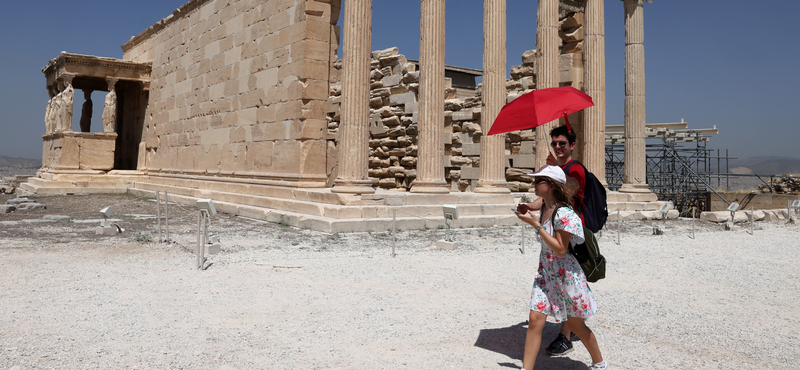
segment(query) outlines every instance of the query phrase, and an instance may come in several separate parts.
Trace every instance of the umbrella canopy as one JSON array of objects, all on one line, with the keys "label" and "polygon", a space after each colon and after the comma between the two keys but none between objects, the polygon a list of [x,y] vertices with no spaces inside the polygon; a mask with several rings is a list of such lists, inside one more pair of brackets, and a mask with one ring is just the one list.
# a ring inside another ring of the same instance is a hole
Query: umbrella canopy
[{"label": "umbrella canopy", "polygon": [[499,134],[519,130],[533,128],[567,115],[594,105],[590,96],[570,86],[535,90],[519,97],[502,108],[487,135]]}]

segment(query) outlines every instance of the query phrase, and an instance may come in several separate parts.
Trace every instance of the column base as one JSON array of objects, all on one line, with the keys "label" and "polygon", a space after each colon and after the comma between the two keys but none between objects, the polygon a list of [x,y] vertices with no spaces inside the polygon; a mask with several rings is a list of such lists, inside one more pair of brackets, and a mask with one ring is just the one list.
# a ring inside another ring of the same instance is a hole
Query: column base
[{"label": "column base", "polygon": [[493,181],[479,180],[476,187],[473,191],[477,193],[496,193],[494,194],[503,193],[509,193],[511,192],[506,181]]},{"label": "column base", "polygon": [[624,183],[620,188],[618,191],[621,193],[651,193],[651,191],[648,186],[647,184],[630,184]]},{"label": "column base", "polygon": [[444,181],[421,181],[415,180],[412,184],[410,191],[412,193],[418,193],[441,194],[448,194],[450,191],[448,184]]},{"label": "column base", "polygon": [[375,193],[375,190],[372,186],[372,180],[340,180],[336,179],[334,183],[334,187],[330,189],[332,193],[360,194],[370,194]]}]

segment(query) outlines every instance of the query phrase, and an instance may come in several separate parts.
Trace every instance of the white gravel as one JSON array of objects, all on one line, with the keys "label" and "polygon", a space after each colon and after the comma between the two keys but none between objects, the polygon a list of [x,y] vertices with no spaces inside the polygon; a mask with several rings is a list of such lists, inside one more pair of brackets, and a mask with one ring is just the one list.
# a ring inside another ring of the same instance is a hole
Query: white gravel
[{"label": "white gravel", "polygon": [[[392,258],[390,233],[325,234],[229,217],[214,218],[211,229],[221,236],[224,252],[210,257],[207,271],[195,271],[193,221],[190,216],[184,224],[174,224],[176,244],[141,243],[128,236],[92,237],[94,224],[60,222],[29,224],[30,235],[0,238],[0,369],[140,369],[497,369],[520,368],[531,287],[540,247],[528,239],[526,255],[519,252],[520,227],[458,230],[456,238],[463,245],[455,251],[437,251],[430,246],[445,233],[442,229],[399,232],[397,256]],[[625,222],[620,246],[616,244],[615,224],[599,240],[608,262],[608,278],[592,285],[601,310],[588,324],[594,329],[610,369],[795,369],[800,363],[799,337],[800,227],[777,223],[759,223],[753,236],[744,228],[723,232],[721,226],[705,223],[692,240],[687,220],[662,223]],[[574,352],[563,358],[539,357],[537,369],[585,369],[591,358],[578,341]],[[35,237],[50,230],[72,230],[75,236],[56,243]],[[543,347],[555,336],[559,326],[549,323],[545,329]],[[652,236],[652,225],[662,225],[666,235]]]}]

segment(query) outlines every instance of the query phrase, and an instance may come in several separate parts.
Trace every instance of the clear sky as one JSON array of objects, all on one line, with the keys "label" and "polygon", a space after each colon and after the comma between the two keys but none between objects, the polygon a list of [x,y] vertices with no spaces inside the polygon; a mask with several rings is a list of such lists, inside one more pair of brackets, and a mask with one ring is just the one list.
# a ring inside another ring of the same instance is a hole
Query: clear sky
[{"label": "clear sky", "polygon": [[[710,148],[729,149],[731,156],[742,158],[761,155],[773,155],[800,158],[800,25],[796,18],[800,11],[800,0],[774,0],[767,2],[747,0],[655,0],[645,4],[645,32],[647,123],[688,121],[691,128],[709,128],[716,125],[721,133],[711,138]],[[73,53],[122,58],[121,44],[178,8],[184,0],[148,0],[126,1],[91,0],[73,1],[38,0],[18,1],[3,0],[0,20],[0,155],[40,159],[45,109],[48,98],[41,69],[62,50]],[[397,46],[409,59],[418,59],[419,42],[419,0],[373,0],[373,50]],[[482,0],[449,0],[447,4],[446,64],[482,69]],[[622,1],[606,0],[607,124],[622,124],[624,111],[624,26]],[[507,0],[508,14],[507,62],[509,66],[520,64],[523,51],[535,48],[536,12],[537,2],[529,0]],[[99,128],[103,97],[97,91],[93,94],[94,108],[93,129]],[[75,108],[76,123],[83,97],[76,93]]]}]

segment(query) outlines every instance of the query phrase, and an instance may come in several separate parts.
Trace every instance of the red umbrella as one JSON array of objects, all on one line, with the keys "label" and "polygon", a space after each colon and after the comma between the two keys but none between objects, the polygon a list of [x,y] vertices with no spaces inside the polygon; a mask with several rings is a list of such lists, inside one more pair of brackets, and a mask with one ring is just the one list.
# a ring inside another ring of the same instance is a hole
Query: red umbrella
[{"label": "red umbrella", "polygon": [[[590,96],[570,86],[541,89],[526,94],[505,105],[501,110],[493,123],[488,135],[499,134],[517,130],[533,128],[544,124],[580,110],[593,106],[594,104]],[[567,127],[571,130],[567,120]]]}]

